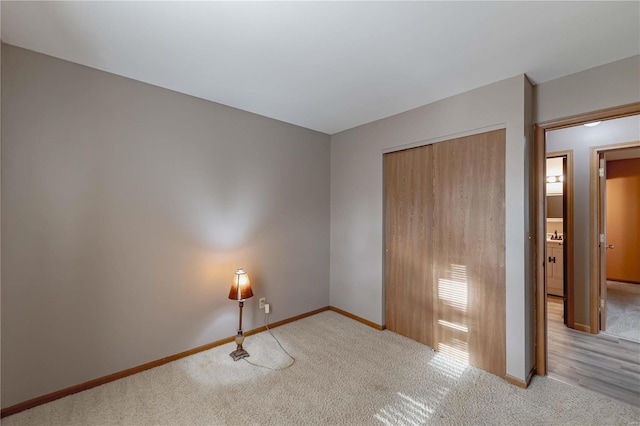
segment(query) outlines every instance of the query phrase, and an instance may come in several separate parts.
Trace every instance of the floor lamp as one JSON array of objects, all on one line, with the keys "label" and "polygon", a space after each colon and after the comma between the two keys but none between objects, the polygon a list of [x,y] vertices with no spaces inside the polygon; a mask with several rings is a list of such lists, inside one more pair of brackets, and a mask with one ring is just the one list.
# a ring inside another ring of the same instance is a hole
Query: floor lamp
[{"label": "floor lamp", "polygon": [[234,361],[247,357],[249,357],[249,353],[242,347],[244,341],[244,337],[242,329],[242,313],[244,302],[247,299],[253,296],[253,295],[249,279],[247,273],[242,269],[238,269],[235,273],[229,294],[229,299],[239,301],[239,324],[237,333],[235,340],[238,348],[229,355],[234,359]]}]

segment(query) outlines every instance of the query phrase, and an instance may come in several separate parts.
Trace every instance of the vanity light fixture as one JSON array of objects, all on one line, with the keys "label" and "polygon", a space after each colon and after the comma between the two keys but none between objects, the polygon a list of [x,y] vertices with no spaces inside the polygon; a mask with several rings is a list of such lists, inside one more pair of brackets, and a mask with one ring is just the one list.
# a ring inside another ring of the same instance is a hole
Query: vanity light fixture
[{"label": "vanity light fixture", "polygon": [[564,181],[564,176],[562,175],[557,175],[555,176],[548,176],[547,179],[547,183],[551,183],[562,182]]}]

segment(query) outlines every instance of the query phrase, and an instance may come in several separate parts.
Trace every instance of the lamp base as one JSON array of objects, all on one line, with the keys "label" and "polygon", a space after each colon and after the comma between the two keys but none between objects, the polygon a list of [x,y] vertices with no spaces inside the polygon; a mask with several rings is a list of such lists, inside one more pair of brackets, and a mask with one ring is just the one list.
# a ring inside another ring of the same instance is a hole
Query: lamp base
[{"label": "lamp base", "polygon": [[230,353],[230,355],[234,361],[238,361],[239,360],[250,356],[248,352],[245,350],[241,348],[240,348]]}]

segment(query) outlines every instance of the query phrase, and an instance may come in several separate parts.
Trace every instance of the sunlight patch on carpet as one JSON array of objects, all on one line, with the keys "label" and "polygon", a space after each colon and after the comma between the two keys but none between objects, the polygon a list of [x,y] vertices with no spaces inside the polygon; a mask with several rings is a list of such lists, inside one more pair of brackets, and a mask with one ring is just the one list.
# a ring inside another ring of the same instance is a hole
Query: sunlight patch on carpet
[{"label": "sunlight patch on carpet", "polygon": [[[381,409],[373,417],[381,423],[389,426],[394,425],[419,425],[428,423],[438,407],[450,391],[448,387],[441,386],[435,383],[431,383],[428,390],[422,389],[418,395],[405,391],[398,391],[394,402]],[[429,366],[449,379],[457,380],[467,371],[469,365],[442,353],[436,353],[429,362]]]},{"label": "sunlight patch on carpet", "polygon": [[429,361],[429,365],[435,368],[439,372],[443,374],[452,379],[457,379],[461,377],[469,367],[469,364],[453,358],[442,353],[436,353],[433,358]]},{"label": "sunlight patch on carpet", "polygon": [[395,401],[380,410],[373,417],[381,423],[388,425],[419,425],[427,423],[434,413],[437,407],[450,389],[439,386],[433,386],[427,394],[421,392],[420,396],[411,395],[407,392],[397,392]]}]

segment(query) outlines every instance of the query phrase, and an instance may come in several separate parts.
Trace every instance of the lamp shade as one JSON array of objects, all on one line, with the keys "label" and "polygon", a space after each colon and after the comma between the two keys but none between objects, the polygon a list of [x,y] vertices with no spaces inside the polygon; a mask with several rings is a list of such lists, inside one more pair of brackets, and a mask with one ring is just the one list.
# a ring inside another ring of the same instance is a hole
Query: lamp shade
[{"label": "lamp shade", "polygon": [[249,278],[247,273],[242,269],[238,269],[235,273],[228,297],[233,300],[244,300],[253,296]]}]

